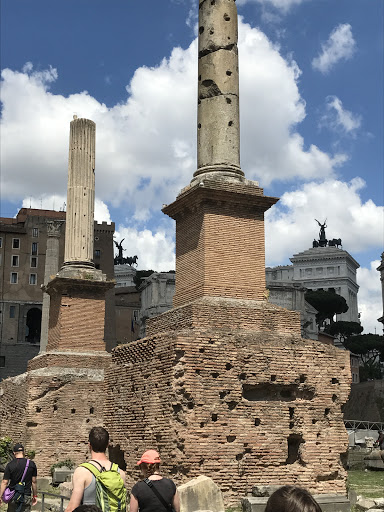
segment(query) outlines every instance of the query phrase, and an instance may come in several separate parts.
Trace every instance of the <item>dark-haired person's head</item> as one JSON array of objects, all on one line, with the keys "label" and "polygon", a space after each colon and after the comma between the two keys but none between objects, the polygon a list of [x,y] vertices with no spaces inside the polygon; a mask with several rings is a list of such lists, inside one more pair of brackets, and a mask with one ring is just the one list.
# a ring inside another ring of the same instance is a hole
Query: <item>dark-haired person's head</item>
[{"label": "dark-haired person's head", "polygon": [[265,512],[322,512],[319,505],[308,491],[299,487],[289,486],[283,486],[274,492],[270,497],[265,508]]},{"label": "dark-haired person's head", "polygon": [[109,442],[109,435],[106,429],[102,427],[93,427],[89,434],[89,441],[91,448],[94,452],[101,453],[105,452],[108,446]]},{"label": "dark-haired person's head", "polygon": [[73,510],[73,512],[102,512],[102,511],[98,506],[94,505],[80,505]]}]

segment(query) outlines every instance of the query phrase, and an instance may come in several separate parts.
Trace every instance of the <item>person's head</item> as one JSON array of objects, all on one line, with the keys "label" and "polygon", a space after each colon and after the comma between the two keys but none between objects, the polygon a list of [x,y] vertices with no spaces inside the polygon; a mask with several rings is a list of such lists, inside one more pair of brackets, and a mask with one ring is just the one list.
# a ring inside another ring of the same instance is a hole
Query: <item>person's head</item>
[{"label": "person's head", "polygon": [[102,512],[100,508],[98,506],[94,505],[80,505],[74,509],[73,512]]},{"label": "person's head", "polygon": [[109,435],[106,429],[102,427],[93,427],[89,434],[89,441],[92,451],[99,453],[105,452],[108,446],[109,442]]},{"label": "person's head", "polygon": [[273,493],[268,500],[265,510],[265,512],[322,512],[319,505],[308,491],[299,487],[289,486],[283,486]]},{"label": "person's head", "polygon": [[144,452],[137,464],[145,477],[147,477],[159,471],[161,461],[159,453],[155,450],[148,450]]},{"label": "person's head", "polygon": [[20,443],[18,443],[14,445],[13,449],[13,453],[16,458],[24,457],[24,446]]}]

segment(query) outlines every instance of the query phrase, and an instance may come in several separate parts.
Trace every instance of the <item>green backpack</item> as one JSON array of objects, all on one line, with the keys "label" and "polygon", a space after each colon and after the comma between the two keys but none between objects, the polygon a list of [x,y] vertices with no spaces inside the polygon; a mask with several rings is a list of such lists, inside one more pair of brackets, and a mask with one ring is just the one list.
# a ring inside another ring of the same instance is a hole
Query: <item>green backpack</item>
[{"label": "green backpack", "polygon": [[[113,463],[110,470],[107,470],[100,465],[101,471],[92,464],[86,462],[79,466],[87,468],[95,477],[96,481],[96,505],[104,512],[126,512],[126,498],[127,494],[124,483],[119,471],[118,465]],[[96,460],[95,462],[99,464]]]}]

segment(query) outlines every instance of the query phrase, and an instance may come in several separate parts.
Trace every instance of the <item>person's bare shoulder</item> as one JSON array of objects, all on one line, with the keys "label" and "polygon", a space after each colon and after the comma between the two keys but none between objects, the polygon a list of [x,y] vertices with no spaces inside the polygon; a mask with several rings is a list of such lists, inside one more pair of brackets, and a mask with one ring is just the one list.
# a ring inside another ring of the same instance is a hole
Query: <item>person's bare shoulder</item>
[{"label": "person's bare shoulder", "polygon": [[88,469],[84,467],[78,466],[75,470],[74,472],[73,479],[74,482],[78,483],[90,481],[92,479],[92,475]]},{"label": "person's bare shoulder", "polygon": [[126,474],[125,471],[124,471],[119,468],[119,470],[121,477],[125,483]]}]

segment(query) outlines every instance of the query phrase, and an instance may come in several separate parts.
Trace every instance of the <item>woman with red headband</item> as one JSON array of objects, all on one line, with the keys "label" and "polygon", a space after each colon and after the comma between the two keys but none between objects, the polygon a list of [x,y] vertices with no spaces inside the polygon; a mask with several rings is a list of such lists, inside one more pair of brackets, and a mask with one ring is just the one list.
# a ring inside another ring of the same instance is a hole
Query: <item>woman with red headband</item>
[{"label": "woman with red headband", "polygon": [[180,502],[176,487],[173,481],[160,475],[160,466],[161,460],[158,452],[154,450],[147,450],[142,456],[138,463],[142,474],[144,478],[133,486],[131,493],[130,508],[130,512],[164,512],[180,512]]}]

